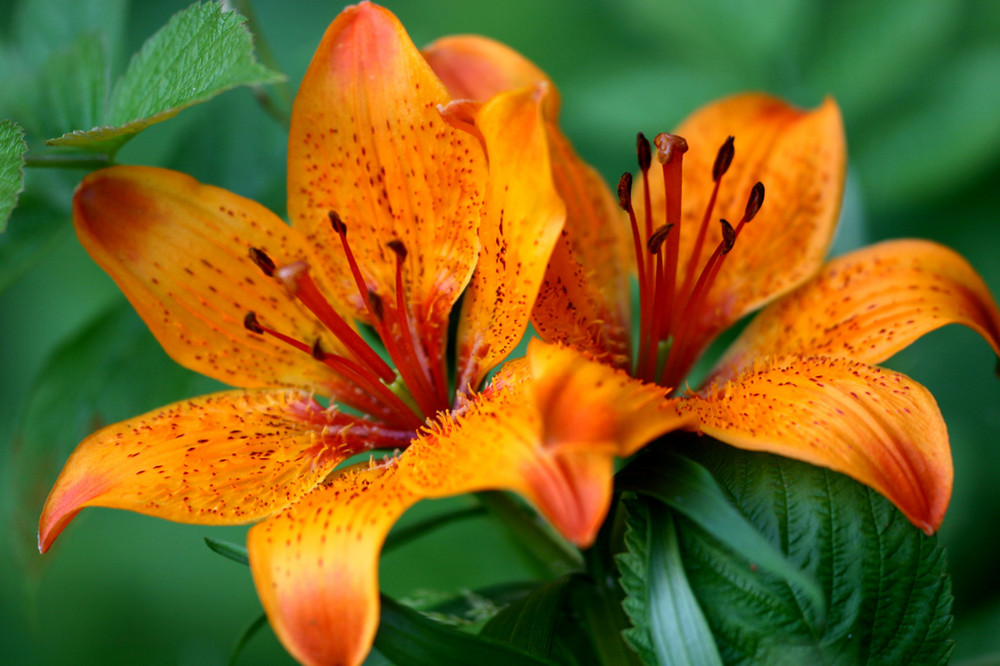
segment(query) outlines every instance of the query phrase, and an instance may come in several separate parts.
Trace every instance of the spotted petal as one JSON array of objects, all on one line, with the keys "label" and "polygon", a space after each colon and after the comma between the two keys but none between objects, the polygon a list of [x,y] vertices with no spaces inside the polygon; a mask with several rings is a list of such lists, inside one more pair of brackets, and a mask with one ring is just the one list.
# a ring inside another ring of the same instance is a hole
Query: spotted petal
[{"label": "spotted petal", "polygon": [[[752,186],[759,181],[765,186],[766,197],[758,215],[744,228],[715,281],[699,318],[690,332],[707,343],[720,331],[751,311],[802,283],[814,274],[822,264],[838,218],[846,165],[846,150],[840,111],[831,98],[811,112],[797,109],[775,98],[760,94],[746,94],[728,98],[699,109],[675,131],[686,140],[690,150],[683,157],[683,199],[679,258],[681,282],[687,279],[688,266],[694,261],[695,278],[722,238],[718,219],[723,217],[735,225],[742,217]],[[698,257],[693,257],[696,240],[713,188],[712,171],[718,149],[729,136],[735,136],[735,158],[722,180],[719,196],[711,218],[708,237]],[[664,205],[663,182],[655,166],[650,182],[653,194],[652,211],[662,220]],[[642,196],[634,196],[642,215]]]},{"label": "spotted petal", "polygon": [[480,229],[481,248],[479,260],[464,301],[458,335],[458,387],[477,389],[487,372],[505,358],[522,339],[552,249],[565,219],[565,208],[553,185],[541,107],[549,86],[540,84],[520,91],[500,94],[481,108],[475,119],[490,160],[490,176],[485,214]]},{"label": "spotted petal", "polygon": [[468,282],[479,253],[478,228],[485,188],[486,163],[476,139],[444,123],[437,108],[449,101],[448,93],[414,46],[399,21],[389,11],[366,2],[345,9],[329,27],[307,71],[295,101],[289,139],[288,174],[288,206],[293,226],[306,234],[315,247],[340,298],[353,304],[358,319],[370,319],[338,239],[327,214],[334,210],[346,225],[349,242],[369,291],[377,293],[386,309],[395,309],[395,255],[387,243],[400,240],[407,251],[403,274],[405,296],[434,368],[442,356],[449,312]]},{"label": "spotted petal", "polygon": [[949,249],[931,242],[918,240],[898,240],[867,247],[831,261],[815,278],[762,311],[744,331],[719,362],[715,375],[721,378],[729,377],[757,357],[786,354],[843,356],[868,363],[880,363],[927,333],[952,322],[967,325],[985,338],[1000,356],[1000,312],[986,285],[964,258]]},{"label": "spotted petal", "polygon": [[79,240],[97,263],[113,278],[166,351],[180,364],[226,383],[246,388],[286,385],[330,395],[373,413],[380,413],[369,398],[309,354],[271,338],[251,333],[244,325],[244,317],[253,310],[263,324],[310,345],[319,339],[327,351],[344,353],[339,342],[275,280],[265,276],[247,255],[250,246],[263,250],[279,265],[302,260],[314,265],[316,260],[301,239],[272,212],[252,201],[169,170],[145,167],[113,167],[87,175],[74,196],[74,222]]},{"label": "spotted petal", "polygon": [[321,486],[284,512],[252,528],[248,535],[248,549],[254,582],[272,627],[286,649],[303,664],[360,665],[370,649],[379,622],[378,559],[386,534],[399,517],[418,497],[401,484],[392,465],[372,467],[357,467],[343,472],[328,485]]},{"label": "spotted petal", "polygon": [[629,353],[629,276],[631,263],[626,235],[627,228],[615,200],[600,174],[583,162],[558,127],[559,100],[554,86],[543,71],[517,52],[495,41],[475,36],[458,36],[440,39],[424,49],[423,54],[454,97],[484,102],[498,94],[545,81],[551,86],[543,105],[552,175],[556,188],[566,207],[566,222],[550,258],[532,316],[534,325],[546,340],[572,344],[623,368]]},{"label": "spotted petal", "polygon": [[344,458],[374,445],[394,444],[370,422],[325,410],[305,394],[294,390],[227,391],[172,404],[150,413],[102,429],[84,440],[71,455],[47,500],[40,519],[39,545],[43,553],[82,507],[95,506],[124,509],[174,521],[199,524],[241,524],[256,521],[279,510],[311,490]]},{"label": "spotted petal", "polygon": [[848,475],[880,492],[897,506],[914,524],[931,534],[941,525],[952,491],[953,470],[945,424],[932,394],[904,375],[844,358],[786,356],[758,361],[723,386],[715,385],[703,394],[683,399],[675,403],[679,414],[694,419],[688,427],[743,449],[765,451],[823,466]]},{"label": "spotted petal", "polygon": [[583,546],[591,543],[610,503],[614,457],[632,453],[658,435],[680,426],[684,420],[664,401],[665,389],[633,379],[622,371],[590,360],[573,349],[535,341],[530,344],[527,359],[507,363],[485,391],[476,395],[454,415],[433,423],[431,432],[420,435],[400,459],[400,471],[421,495],[440,496],[490,489],[513,490],[528,499],[565,537]]}]

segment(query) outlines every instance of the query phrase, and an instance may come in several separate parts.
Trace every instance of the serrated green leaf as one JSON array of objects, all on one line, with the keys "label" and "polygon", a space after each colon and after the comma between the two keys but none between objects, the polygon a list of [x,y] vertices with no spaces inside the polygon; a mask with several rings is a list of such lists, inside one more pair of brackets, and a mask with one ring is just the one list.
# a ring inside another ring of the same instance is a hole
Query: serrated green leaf
[{"label": "serrated green leaf", "polygon": [[373,644],[380,652],[399,666],[425,666],[430,663],[439,666],[466,666],[471,663],[480,666],[537,666],[553,663],[528,654],[495,640],[466,633],[431,619],[403,605],[382,594],[380,625]]},{"label": "serrated green leaf", "polygon": [[822,624],[825,616],[825,605],[822,593],[814,580],[805,575],[764,538],[751,524],[727,499],[718,484],[705,468],[690,460],[659,447],[652,447],[618,474],[616,485],[619,490],[632,491],[653,496],[680,513],[727,546],[745,562],[745,566],[762,569],[785,579],[799,592],[803,602],[807,604],[809,621],[816,625]]},{"label": "serrated green leaf", "polygon": [[245,27],[243,18],[234,12],[224,13],[219,3],[196,4],[176,15],[150,39],[134,57],[124,75],[115,86],[103,125],[87,130],[78,130],[48,141],[52,145],[112,154],[137,133],[151,125],[169,119],[185,108],[207,100],[224,91],[238,86],[267,84],[282,80],[283,76],[257,63],[253,51],[252,37]]},{"label": "serrated green leaf", "polygon": [[842,475],[807,464],[767,454],[745,452],[703,440],[686,452],[707,467],[758,529],[797,566],[817,580],[827,596],[828,619],[822,627],[811,623],[799,599],[784,581],[766,572],[748,570],[743,559],[695,526],[680,524],[681,549],[688,575],[726,664],[923,664],[946,663],[951,653],[951,593],[943,549],[934,538],[926,536],[878,493]]},{"label": "serrated green leaf", "polygon": [[522,600],[506,607],[488,622],[481,631],[479,635],[495,639],[542,658],[549,658],[552,652],[553,641],[560,610],[570,579],[567,577],[553,582],[541,584]]},{"label": "serrated green leaf", "polygon": [[4,231],[11,213],[17,204],[18,197],[24,188],[24,155],[27,149],[23,131],[13,120],[2,120],[0,124],[0,234]]},{"label": "serrated green leaf", "polygon": [[247,548],[244,546],[230,542],[210,537],[204,537],[205,544],[214,552],[242,565],[249,566],[249,558]]},{"label": "serrated green leaf", "polygon": [[688,581],[681,559],[674,522],[670,511],[654,500],[637,499],[627,502],[625,545],[628,550],[617,558],[621,574],[621,584],[626,594],[623,605],[634,627],[624,632],[625,637],[641,656],[645,664],[665,666],[709,666],[722,664],[712,633]]}]

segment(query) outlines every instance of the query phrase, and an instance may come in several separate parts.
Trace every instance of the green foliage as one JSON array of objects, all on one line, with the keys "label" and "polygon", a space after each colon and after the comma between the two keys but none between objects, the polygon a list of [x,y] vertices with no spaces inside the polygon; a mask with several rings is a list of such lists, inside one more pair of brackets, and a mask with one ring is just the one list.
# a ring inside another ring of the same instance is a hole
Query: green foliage
[{"label": "green foliage", "polygon": [[[685,572],[726,664],[857,664],[946,663],[951,653],[951,593],[944,552],[935,539],[926,536],[880,495],[840,474],[776,456],[749,453],[703,442],[689,452],[709,468],[743,514],[795,565],[818,582],[825,594],[829,611],[823,623],[802,603],[803,593],[787,580],[747,563],[747,559],[688,519],[678,520],[680,552]],[[629,594],[628,604],[646,608],[668,602],[657,598],[653,578],[648,579],[648,599],[636,598],[644,589],[637,584],[636,573],[651,569],[657,542],[666,538],[650,528],[655,519],[638,522],[629,541],[630,558],[623,558],[623,585]],[[630,613],[637,625],[630,637],[651,635],[657,628],[650,612]]]},{"label": "green foliage", "polygon": [[207,100],[224,91],[239,86],[272,83],[282,80],[283,76],[256,63],[251,36],[244,26],[242,17],[234,13],[223,13],[220,3],[197,4],[174,16],[163,28],[150,38],[133,58],[122,78],[115,85],[101,126],[86,130],[77,130],[48,141],[49,145],[70,147],[112,155],[133,136],[150,125],[169,119],[185,108]]},{"label": "green foliage", "polygon": [[468,634],[429,618],[383,595],[381,601],[381,618],[378,632],[375,639],[375,648],[399,666],[422,666],[429,664],[444,666],[465,666],[469,664],[480,666],[536,666],[552,663],[489,638]]},{"label": "green foliage", "polygon": [[249,566],[249,557],[246,547],[223,540],[208,537],[204,537],[205,544],[214,552],[226,558],[245,566]]},{"label": "green foliage", "polygon": [[494,638],[526,652],[547,659],[552,653],[556,624],[570,579],[564,578],[553,582],[540,585],[522,600],[507,606],[488,622],[480,632],[481,636]]},{"label": "green foliage", "polygon": [[24,155],[27,149],[24,139],[24,132],[17,124],[10,120],[2,120],[0,124],[0,232],[3,232],[10,214],[16,205],[19,194],[23,191],[24,173],[23,175]]},{"label": "green foliage", "polygon": [[625,637],[648,665],[709,666],[722,663],[709,626],[687,579],[680,554],[673,518],[668,510],[654,502],[646,503],[635,501],[628,504],[625,541],[628,552],[618,558],[621,571],[621,585],[627,595],[623,605],[634,626],[625,632]]}]

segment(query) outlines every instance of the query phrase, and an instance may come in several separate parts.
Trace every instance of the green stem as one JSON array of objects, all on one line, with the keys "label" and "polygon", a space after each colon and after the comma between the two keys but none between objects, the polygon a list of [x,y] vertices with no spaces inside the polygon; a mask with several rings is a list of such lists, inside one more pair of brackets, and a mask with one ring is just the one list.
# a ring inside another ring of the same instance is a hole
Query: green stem
[{"label": "green stem", "polygon": [[84,157],[76,155],[29,155],[25,157],[24,163],[26,167],[37,168],[86,169],[99,169],[110,165],[112,161],[108,155],[101,154]]},{"label": "green stem", "polygon": [[[269,93],[261,88],[256,89],[254,95],[258,102],[267,113],[278,122],[287,127],[290,123],[290,110],[292,106],[293,96],[287,80],[272,84],[277,96],[277,100],[273,99]],[[237,0],[236,5],[238,12],[246,18],[248,28],[253,36],[256,48],[256,52],[262,63],[271,70],[278,72],[282,71],[261,30],[255,14],[252,8],[250,0]]]},{"label": "green stem", "polygon": [[505,493],[494,491],[477,493],[477,496],[487,510],[504,524],[516,538],[517,542],[543,568],[545,573],[559,576],[582,569],[584,563],[580,552],[539,519],[535,513]]},{"label": "green stem", "polygon": [[452,522],[486,514],[484,507],[470,507],[421,520],[414,524],[394,530],[387,538],[383,547],[383,555],[412,541],[426,533]]}]

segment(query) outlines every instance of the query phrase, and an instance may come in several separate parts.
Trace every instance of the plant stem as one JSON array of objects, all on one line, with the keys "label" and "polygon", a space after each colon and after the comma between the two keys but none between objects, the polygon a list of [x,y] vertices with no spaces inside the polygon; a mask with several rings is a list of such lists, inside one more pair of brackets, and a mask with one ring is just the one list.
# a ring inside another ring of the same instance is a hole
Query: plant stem
[{"label": "plant stem", "polygon": [[505,493],[495,491],[478,493],[477,497],[491,514],[499,518],[515,537],[517,541],[548,574],[561,575],[582,569],[584,563],[579,551],[563,539],[546,524],[541,521],[535,513]]}]

